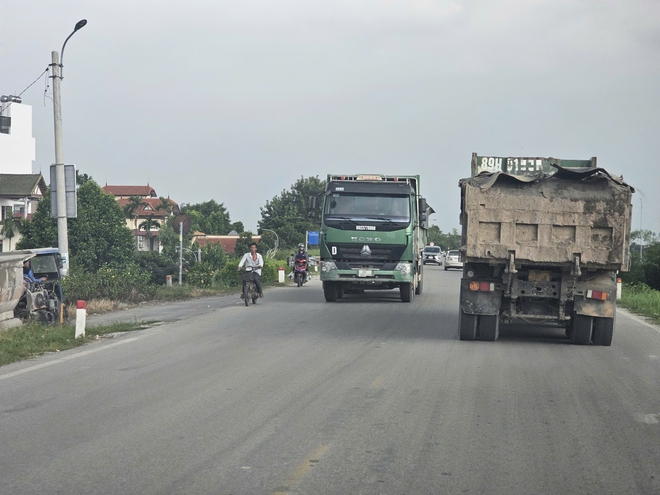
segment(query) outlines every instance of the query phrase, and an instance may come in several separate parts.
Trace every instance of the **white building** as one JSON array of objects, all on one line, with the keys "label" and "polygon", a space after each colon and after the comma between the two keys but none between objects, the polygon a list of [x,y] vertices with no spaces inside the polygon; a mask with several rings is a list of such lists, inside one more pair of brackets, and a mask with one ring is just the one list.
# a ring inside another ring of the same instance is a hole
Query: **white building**
[{"label": "white building", "polygon": [[13,97],[1,96],[0,101],[0,174],[31,174],[36,148],[35,139],[32,135],[32,107],[21,103]]},{"label": "white building", "polygon": [[46,190],[46,184],[41,174],[32,174],[32,168],[35,157],[35,139],[32,135],[32,107],[21,103],[20,98],[9,96],[0,96],[0,252],[12,250],[20,239],[20,229],[15,229],[7,238],[6,231],[6,220],[10,217],[17,222],[24,218],[29,218],[36,208],[36,204]]}]

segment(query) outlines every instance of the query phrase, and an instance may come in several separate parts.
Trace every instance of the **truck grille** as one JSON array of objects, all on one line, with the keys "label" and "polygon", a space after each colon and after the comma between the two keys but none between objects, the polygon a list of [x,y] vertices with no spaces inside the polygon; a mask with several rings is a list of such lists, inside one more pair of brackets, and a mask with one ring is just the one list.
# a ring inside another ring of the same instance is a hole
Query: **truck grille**
[{"label": "truck grille", "polygon": [[392,264],[394,266],[386,268],[393,269],[400,260],[406,247],[405,245],[393,245],[371,244],[364,242],[359,243],[347,243],[329,244],[328,247],[332,255],[333,260],[338,264],[339,269],[341,265],[345,268],[354,268],[366,266],[379,267]]}]

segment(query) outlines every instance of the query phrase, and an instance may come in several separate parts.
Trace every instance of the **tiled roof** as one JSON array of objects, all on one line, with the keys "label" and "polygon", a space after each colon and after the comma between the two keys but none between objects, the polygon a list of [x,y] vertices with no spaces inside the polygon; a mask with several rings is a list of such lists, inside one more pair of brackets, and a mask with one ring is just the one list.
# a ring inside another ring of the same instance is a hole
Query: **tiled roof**
[{"label": "tiled roof", "polygon": [[106,193],[111,194],[115,196],[132,196],[153,197],[157,197],[156,191],[152,187],[148,185],[143,186],[121,185],[106,185],[101,189]]},{"label": "tiled roof", "polygon": [[[158,210],[157,207],[161,204],[161,200],[158,198],[143,198],[142,202],[145,203],[137,210],[137,216],[140,217],[152,216],[158,218],[167,218],[167,213],[163,210]],[[122,209],[131,201],[127,198],[120,198],[116,201]],[[168,198],[169,204],[173,207],[173,212],[177,212],[179,208],[177,203]]]},{"label": "tiled roof", "polygon": [[[9,197],[33,197],[41,195],[46,192],[47,186],[41,174],[0,174],[0,196]],[[35,196],[34,192],[38,187],[39,191]]]},{"label": "tiled roof", "polygon": [[[220,244],[222,247],[225,253],[234,253],[239,236],[231,236],[227,235],[223,236],[211,235],[207,235],[202,233],[196,232],[193,238],[193,243],[197,242],[201,248],[202,248],[208,244],[215,245]],[[258,243],[261,238],[260,234],[252,236],[253,241]]]}]

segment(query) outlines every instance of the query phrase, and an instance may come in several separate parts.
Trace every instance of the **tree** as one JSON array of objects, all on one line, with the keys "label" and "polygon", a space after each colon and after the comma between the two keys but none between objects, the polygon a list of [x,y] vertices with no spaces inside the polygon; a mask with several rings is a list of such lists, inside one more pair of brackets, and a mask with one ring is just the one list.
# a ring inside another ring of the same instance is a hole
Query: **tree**
[{"label": "tree", "polygon": [[[112,195],[105,194],[93,180],[89,180],[78,188],[78,218],[68,219],[68,232],[71,263],[73,267],[80,267],[89,272],[95,272],[105,264],[122,267],[134,261],[134,246],[130,230],[126,226],[124,212]],[[50,191],[47,192],[38,203],[37,209],[31,220],[22,222],[21,239],[17,246],[18,249],[25,249],[57,246],[57,219],[50,217]]]},{"label": "tree", "polygon": [[0,233],[9,240],[9,251],[13,250],[11,244],[13,238],[20,229],[20,220],[14,218],[13,210],[11,207],[7,207],[6,212],[6,218],[2,220],[2,228],[0,229]]},{"label": "tree", "polygon": [[81,186],[82,185],[90,180],[93,180],[91,176],[87,174],[81,173],[77,170],[76,171],[76,182],[77,186]]},{"label": "tree", "polygon": [[428,229],[428,242],[441,246],[443,250],[458,249],[461,245],[461,235],[456,228],[452,229],[452,233],[443,233],[437,225],[431,225]]},{"label": "tree", "polygon": [[234,231],[238,233],[239,234],[245,231],[244,225],[242,221],[238,221],[233,223],[230,225],[230,231]]},{"label": "tree", "polygon": [[169,198],[166,198],[162,196],[160,197],[159,198],[160,202],[161,203],[156,206],[156,211],[162,211],[166,213],[166,216],[168,216],[172,213],[173,209],[173,205]]},{"label": "tree", "polygon": [[192,220],[192,231],[200,231],[208,235],[226,235],[231,229],[230,215],[223,203],[218,203],[213,199],[202,203],[189,205],[184,208],[183,212],[189,215]]},{"label": "tree", "polygon": [[[138,210],[146,204],[141,196],[135,195],[129,197],[129,202],[124,206],[123,210],[126,218],[134,220],[135,230],[138,231],[137,219],[138,221]],[[138,237],[136,234],[136,249],[137,247]]]},{"label": "tree", "polygon": [[240,234],[235,246],[234,254],[237,256],[242,256],[250,250],[249,246],[253,241],[252,235],[250,231],[244,232]]},{"label": "tree", "polygon": [[[272,198],[261,210],[262,218],[259,222],[259,229],[271,229],[278,233],[281,246],[292,247],[305,240],[305,232],[311,230],[317,230],[320,226],[321,203],[320,196],[325,190],[325,181],[315,176],[307,178],[301,176],[292,186],[290,190],[283,190],[281,194]],[[318,197],[317,203],[313,217],[310,217],[309,200],[312,195]]]},{"label": "tree", "polygon": [[139,224],[139,230],[144,230],[145,232],[148,246],[148,250],[151,251],[152,249],[151,241],[152,237],[152,231],[160,229],[160,224],[154,220],[152,216],[148,216],[144,221]]}]

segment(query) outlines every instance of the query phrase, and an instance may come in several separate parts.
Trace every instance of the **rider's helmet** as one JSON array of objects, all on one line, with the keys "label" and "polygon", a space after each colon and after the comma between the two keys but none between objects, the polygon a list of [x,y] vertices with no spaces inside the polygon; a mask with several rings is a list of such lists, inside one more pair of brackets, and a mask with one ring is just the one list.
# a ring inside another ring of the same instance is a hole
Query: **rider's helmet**
[{"label": "rider's helmet", "polygon": [[300,252],[304,251],[304,244],[300,243],[299,245],[298,243],[298,249]]}]

